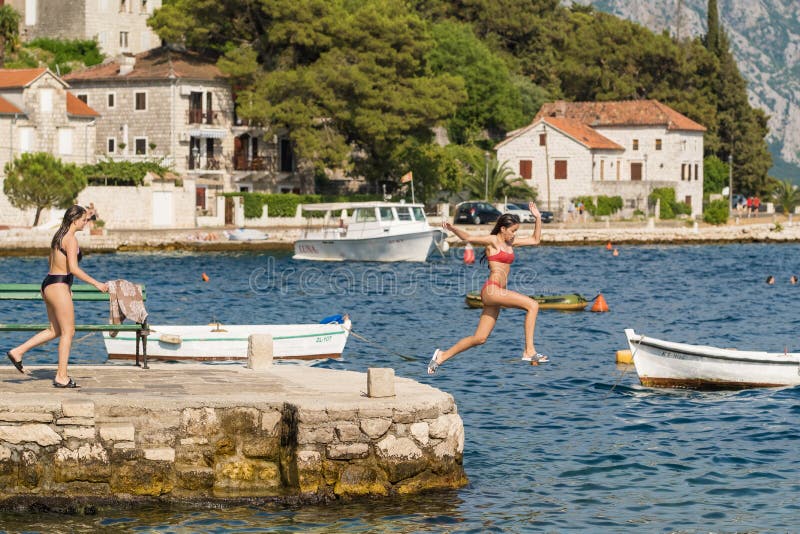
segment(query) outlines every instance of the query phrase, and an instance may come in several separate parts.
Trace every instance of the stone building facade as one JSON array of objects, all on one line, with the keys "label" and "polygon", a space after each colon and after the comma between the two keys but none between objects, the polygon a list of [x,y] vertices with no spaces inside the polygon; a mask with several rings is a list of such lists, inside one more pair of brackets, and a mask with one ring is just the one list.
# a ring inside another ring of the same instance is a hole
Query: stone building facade
[{"label": "stone building facade", "polygon": [[161,45],[160,39],[147,25],[147,20],[155,10],[162,6],[162,0],[5,0],[5,4],[13,6],[21,15],[20,36],[26,41],[41,37],[66,39],[97,40],[101,50],[105,55],[114,56],[121,53],[139,53]]},{"label": "stone building facade", "polygon": [[656,100],[612,102],[557,102],[544,105],[529,126],[510,133],[507,138],[496,146],[498,161],[507,163],[514,172],[537,190],[540,205],[551,210],[562,211],[573,198],[580,196],[621,196],[626,208],[646,211],[648,194],[655,188],[670,187],[675,190],[676,200],[685,202],[691,206],[693,216],[702,213],[703,185],[703,141],[704,127]]},{"label": "stone building facade", "polygon": [[[96,131],[99,114],[69,91],[66,83],[46,68],[31,69],[0,69],[0,171],[6,164],[25,152],[49,152],[66,163],[85,164],[94,162]],[[15,225],[31,224],[33,214],[13,208],[5,195],[0,193],[0,224]],[[5,175],[0,175],[0,192],[5,179]]]},{"label": "stone building facade", "polygon": [[240,191],[301,192],[290,143],[281,132],[274,132],[258,125],[250,125],[237,117],[231,85],[214,63],[196,54],[163,47],[134,56],[124,55],[113,61],[65,76],[77,96],[98,109],[102,115],[97,124],[97,157],[131,161],[154,159],[162,161],[177,174],[190,176],[197,184],[197,209],[203,214],[214,211],[216,203],[213,199],[218,192]]}]

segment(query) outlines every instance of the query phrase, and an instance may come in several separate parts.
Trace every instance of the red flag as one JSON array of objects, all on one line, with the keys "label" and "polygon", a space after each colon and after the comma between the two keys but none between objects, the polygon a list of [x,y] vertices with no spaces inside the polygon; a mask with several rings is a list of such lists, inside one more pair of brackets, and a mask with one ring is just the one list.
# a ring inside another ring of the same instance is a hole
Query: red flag
[{"label": "red flag", "polygon": [[413,176],[411,171],[408,172],[408,173],[401,177],[400,182],[403,183],[407,183],[413,181]]}]

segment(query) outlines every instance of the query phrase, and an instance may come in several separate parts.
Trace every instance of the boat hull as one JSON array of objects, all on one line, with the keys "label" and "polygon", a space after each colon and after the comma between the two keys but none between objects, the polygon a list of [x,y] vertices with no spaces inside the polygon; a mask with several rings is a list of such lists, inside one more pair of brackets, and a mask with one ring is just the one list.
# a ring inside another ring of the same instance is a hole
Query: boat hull
[{"label": "boat hull", "polygon": [[[585,298],[578,294],[564,294],[562,295],[531,295],[530,297],[539,302],[539,309],[547,309],[567,311],[583,311],[589,303]],[[479,291],[473,291],[466,294],[465,301],[468,307],[473,308],[482,308],[483,304]]]},{"label": "boat hull", "polygon": [[301,239],[296,241],[294,259],[302,260],[333,261],[424,262],[434,247],[434,239],[436,234],[441,233],[437,228],[418,232],[360,238],[308,239]]},{"label": "boat hull", "polygon": [[[342,324],[249,325],[174,325],[150,326],[151,333],[147,339],[147,359],[204,361],[225,360],[247,360],[248,338],[250,334],[271,334],[273,339],[273,359],[278,360],[319,360],[331,358],[340,358],[349,334],[350,322]],[[115,338],[104,332],[103,337],[109,359],[134,359],[136,352],[135,335],[121,333]]]},{"label": "boat hull", "polygon": [[631,328],[625,331],[639,380],[643,386],[695,389],[743,389],[759,387],[776,387],[800,385],[800,355],[792,353],[771,353],[756,351],[745,351],[671,342],[636,334]]}]

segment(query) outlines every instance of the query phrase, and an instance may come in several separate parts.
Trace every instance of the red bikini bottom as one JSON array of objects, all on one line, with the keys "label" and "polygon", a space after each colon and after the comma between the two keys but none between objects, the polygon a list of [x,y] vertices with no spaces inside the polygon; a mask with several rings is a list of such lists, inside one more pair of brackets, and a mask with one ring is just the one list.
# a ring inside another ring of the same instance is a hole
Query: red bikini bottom
[{"label": "red bikini bottom", "polygon": [[489,286],[495,286],[501,289],[505,289],[505,286],[502,285],[498,282],[490,279],[486,281],[481,290],[481,292]]}]

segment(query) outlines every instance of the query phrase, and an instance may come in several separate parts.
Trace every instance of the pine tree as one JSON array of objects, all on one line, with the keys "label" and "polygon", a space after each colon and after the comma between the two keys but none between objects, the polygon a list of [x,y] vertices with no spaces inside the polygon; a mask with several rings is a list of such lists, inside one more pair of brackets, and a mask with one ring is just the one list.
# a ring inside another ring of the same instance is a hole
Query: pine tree
[{"label": "pine tree", "polygon": [[749,103],[747,92],[747,83],[741,74],[730,47],[729,40],[726,33],[719,23],[716,0],[708,0],[708,31],[705,41],[706,47],[718,60],[718,67],[713,86],[717,102],[718,131],[717,131],[718,145],[711,147],[719,158],[726,162],[729,155],[733,155],[734,190],[747,194],[763,195],[769,191],[769,180],[767,173],[772,165],[772,158],[765,140],[768,131],[766,114],[762,110],[753,108]]}]

